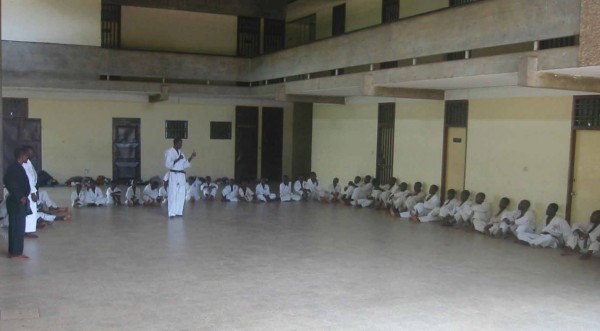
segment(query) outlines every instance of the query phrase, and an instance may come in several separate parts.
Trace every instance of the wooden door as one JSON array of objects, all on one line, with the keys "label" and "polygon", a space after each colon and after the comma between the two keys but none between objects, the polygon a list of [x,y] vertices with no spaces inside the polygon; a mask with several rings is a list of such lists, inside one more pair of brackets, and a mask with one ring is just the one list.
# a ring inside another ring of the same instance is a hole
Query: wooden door
[{"label": "wooden door", "polygon": [[267,178],[271,181],[279,181],[282,176],[283,137],[283,108],[263,108],[262,113],[262,121],[261,166],[261,175]]},{"label": "wooden door", "polygon": [[140,119],[134,118],[113,118],[113,179],[123,184],[127,183],[130,179],[141,179],[141,152],[140,129]]},{"label": "wooden door", "polygon": [[442,186],[441,195],[443,199],[447,190],[453,189],[459,192],[465,189],[466,160],[467,144],[468,105],[468,100],[457,100],[455,101],[447,101],[445,105],[444,149],[443,154],[442,177]]},{"label": "wooden door", "polygon": [[257,179],[258,155],[258,107],[236,107],[236,133],[235,156],[235,176],[238,181],[246,180],[251,181]]}]

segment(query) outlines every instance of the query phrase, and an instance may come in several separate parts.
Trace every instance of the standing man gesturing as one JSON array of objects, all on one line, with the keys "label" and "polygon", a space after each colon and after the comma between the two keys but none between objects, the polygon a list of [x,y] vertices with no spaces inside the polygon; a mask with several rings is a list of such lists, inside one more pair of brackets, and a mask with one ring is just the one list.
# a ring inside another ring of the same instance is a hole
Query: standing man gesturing
[{"label": "standing man gesturing", "polygon": [[9,216],[9,240],[8,254],[9,258],[20,259],[27,259],[27,255],[23,255],[25,227],[25,220],[29,210],[28,206],[29,204],[30,186],[28,177],[22,165],[28,161],[28,152],[24,149],[20,148],[15,151],[15,156],[16,162],[9,166],[4,177],[4,184],[9,193],[7,200],[7,209]]},{"label": "standing man gesturing", "polygon": [[182,144],[182,139],[178,138],[173,140],[173,148],[166,149],[165,156],[165,167],[169,169],[168,178],[168,217],[182,216],[186,193],[186,176],[185,169],[191,166],[190,162],[195,158],[196,154],[195,150],[187,160],[184,154],[181,150]]}]

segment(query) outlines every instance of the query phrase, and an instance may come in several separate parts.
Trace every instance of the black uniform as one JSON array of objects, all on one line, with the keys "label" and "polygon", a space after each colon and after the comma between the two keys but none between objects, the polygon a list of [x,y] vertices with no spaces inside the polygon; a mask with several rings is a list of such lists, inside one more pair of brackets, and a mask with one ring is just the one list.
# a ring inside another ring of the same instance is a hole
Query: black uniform
[{"label": "black uniform", "polygon": [[4,183],[9,193],[6,202],[7,209],[9,216],[9,255],[14,256],[23,255],[25,227],[25,218],[30,213],[28,205],[29,199],[23,204],[19,201],[24,197],[27,199],[30,194],[30,186],[28,177],[21,163],[14,163],[8,168],[4,177]]}]

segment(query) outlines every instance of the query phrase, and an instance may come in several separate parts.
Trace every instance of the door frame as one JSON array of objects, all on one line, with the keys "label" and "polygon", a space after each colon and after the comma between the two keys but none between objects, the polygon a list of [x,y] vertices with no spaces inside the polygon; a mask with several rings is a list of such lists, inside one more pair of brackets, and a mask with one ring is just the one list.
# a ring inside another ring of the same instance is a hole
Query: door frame
[{"label": "door frame", "polygon": [[[466,129],[465,155],[465,174],[463,182],[463,189],[466,185],[466,172],[467,162],[466,162],[468,146],[468,136],[469,100],[446,100],[444,107],[444,120],[443,139],[441,179],[440,188],[440,197],[443,202],[446,196],[445,195],[447,190],[446,185],[447,173],[447,162],[448,154],[447,149],[449,144],[448,137],[449,128],[457,127]],[[453,125],[449,120],[448,111],[449,113],[448,105],[452,103],[460,103],[466,102],[466,118],[464,126],[459,126]],[[461,194],[458,191],[457,194]]]}]

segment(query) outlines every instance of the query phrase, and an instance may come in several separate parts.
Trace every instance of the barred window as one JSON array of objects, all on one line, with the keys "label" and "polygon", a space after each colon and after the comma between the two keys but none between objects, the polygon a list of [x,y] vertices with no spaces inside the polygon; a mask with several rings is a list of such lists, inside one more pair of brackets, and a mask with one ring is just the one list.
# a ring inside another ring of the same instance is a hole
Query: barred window
[{"label": "barred window", "polygon": [[231,140],[232,124],[231,122],[210,122],[210,139],[217,140]]},{"label": "barred window", "polygon": [[575,129],[589,129],[600,130],[600,97],[592,96],[594,97],[575,97],[575,108],[574,121],[573,125]]},{"label": "barred window", "polygon": [[177,138],[186,139],[188,138],[188,121],[174,121],[167,120],[165,123],[165,139],[173,139]]}]

